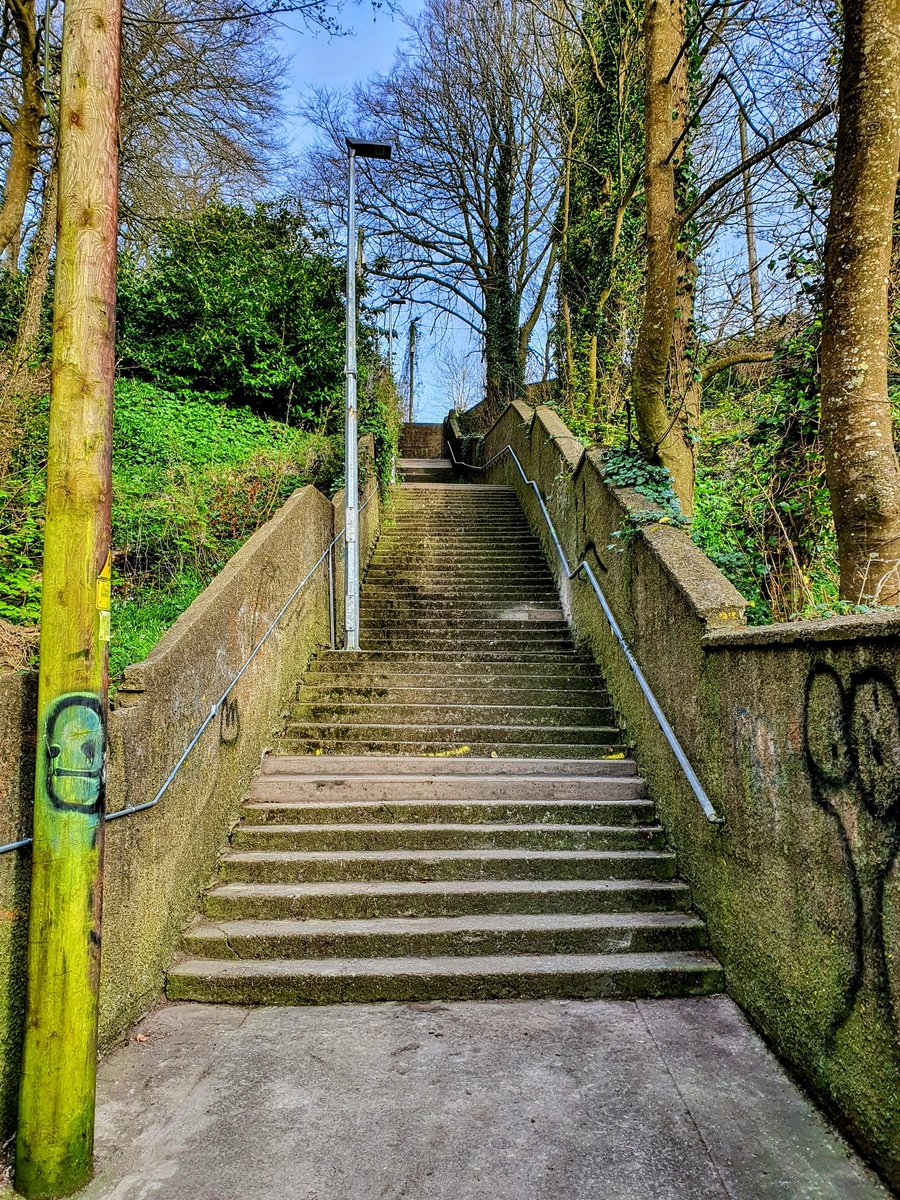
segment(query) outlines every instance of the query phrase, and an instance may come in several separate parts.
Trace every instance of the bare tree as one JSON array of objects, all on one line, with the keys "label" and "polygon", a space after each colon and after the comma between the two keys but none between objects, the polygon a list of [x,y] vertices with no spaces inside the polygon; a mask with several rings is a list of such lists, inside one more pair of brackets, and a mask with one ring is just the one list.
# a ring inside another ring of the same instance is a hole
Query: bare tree
[{"label": "bare tree", "polygon": [[525,0],[430,0],[421,16],[411,22],[411,34],[391,72],[343,98],[320,93],[305,108],[326,139],[310,163],[310,184],[321,204],[339,213],[344,191],[344,132],[391,139],[398,150],[391,162],[368,172],[362,163],[361,206],[369,235],[378,247],[384,275],[404,291],[463,321],[483,337],[488,395],[497,407],[521,393],[527,351],[552,283],[555,251],[551,225],[561,191],[553,124],[548,118],[545,60],[549,47],[539,13]]},{"label": "bare tree", "polygon": [[[632,396],[640,446],[649,457],[666,465],[685,514],[693,509],[694,462],[702,376],[692,366],[688,349],[693,300],[693,265],[684,251],[692,223],[713,200],[740,186],[748,171],[761,163],[774,162],[781,151],[801,141],[835,109],[832,99],[818,97],[801,120],[782,132],[759,129],[759,147],[710,179],[700,177],[689,193],[678,194],[677,174],[697,119],[719,88],[727,88],[746,115],[745,105],[729,74],[720,69],[696,99],[690,96],[687,82],[688,56],[695,53],[702,61],[711,48],[722,41],[735,6],[745,5],[749,0],[714,0],[700,15],[696,28],[687,28],[683,0],[650,0],[645,10],[646,105],[644,184],[647,212],[647,270],[641,326],[634,357]],[[704,45],[698,41],[700,30],[713,21]],[[757,351],[750,349],[751,361],[758,359]]]},{"label": "bare tree", "polygon": [[821,377],[822,424],[828,482],[838,540],[841,596],[854,602],[900,604],[900,468],[894,444],[887,384],[888,332],[888,292],[900,146],[900,0],[844,0],[845,31],[840,80],[839,115],[832,198],[825,249],[825,282]]}]

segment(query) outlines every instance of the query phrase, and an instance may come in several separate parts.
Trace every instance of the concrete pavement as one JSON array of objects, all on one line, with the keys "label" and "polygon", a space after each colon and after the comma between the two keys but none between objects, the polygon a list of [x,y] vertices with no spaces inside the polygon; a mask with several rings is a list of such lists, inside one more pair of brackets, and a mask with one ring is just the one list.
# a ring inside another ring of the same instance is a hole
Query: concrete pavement
[{"label": "concrete pavement", "polygon": [[882,1200],[889,1196],[781,1069],[729,999],[713,997],[687,1000],[603,1001],[521,1001],[258,1008],[172,1004],[153,1012],[101,1066],[97,1128],[98,1174],[82,1200],[508,1200]]}]

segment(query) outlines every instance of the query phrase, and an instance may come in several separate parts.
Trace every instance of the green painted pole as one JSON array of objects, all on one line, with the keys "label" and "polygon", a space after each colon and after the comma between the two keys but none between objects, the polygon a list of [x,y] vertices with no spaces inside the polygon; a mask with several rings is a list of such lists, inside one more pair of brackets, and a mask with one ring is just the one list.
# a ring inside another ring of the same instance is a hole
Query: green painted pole
[{"label": "green painted pole", "polygon": [[121,0],[65,0],[59,110],[59,200],[38,706],[38,727],[27,998],[15,1171],[16,1190],[27,1198],[60,1197],[78,1190],[91,1178],[95,1098],[108,678],[110,466],[113,392],[117,210],[117,157]]}]

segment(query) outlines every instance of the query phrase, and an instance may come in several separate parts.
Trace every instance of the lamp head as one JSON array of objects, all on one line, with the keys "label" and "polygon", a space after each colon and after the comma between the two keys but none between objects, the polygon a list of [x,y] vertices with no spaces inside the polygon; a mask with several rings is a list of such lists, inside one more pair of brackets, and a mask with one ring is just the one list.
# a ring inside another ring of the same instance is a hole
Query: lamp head
[{"label": "lamp head", "polygon": [[368,141],[347,137],[345,139],[348,150],[353,152],[358,157],[387,160],[391,158],[392,150],[392,143]]}]

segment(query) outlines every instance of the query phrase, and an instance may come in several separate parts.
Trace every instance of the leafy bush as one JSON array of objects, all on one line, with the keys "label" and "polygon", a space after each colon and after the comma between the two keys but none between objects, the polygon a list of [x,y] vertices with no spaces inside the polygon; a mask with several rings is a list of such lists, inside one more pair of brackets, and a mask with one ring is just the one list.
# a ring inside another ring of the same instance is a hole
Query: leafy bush
[{"label": "leafy bush", "polygon": [[146,262],[122,261],[119,272],[118,343],[122,371],[145,379],[178,394],[187,391],[230,404],[245,405],[291,424],[312,423],[324,429],[339,411],[343,376],[344,307],[342,270],[319,235],[311,228],[295,201],[258,204],[251,210],[217,203],[188,218],[171,219],[163,224],[158,245]]}]

